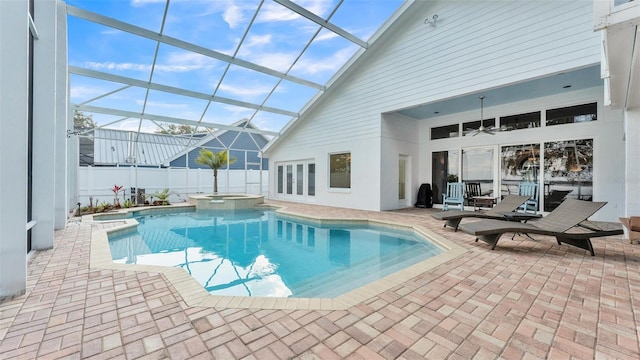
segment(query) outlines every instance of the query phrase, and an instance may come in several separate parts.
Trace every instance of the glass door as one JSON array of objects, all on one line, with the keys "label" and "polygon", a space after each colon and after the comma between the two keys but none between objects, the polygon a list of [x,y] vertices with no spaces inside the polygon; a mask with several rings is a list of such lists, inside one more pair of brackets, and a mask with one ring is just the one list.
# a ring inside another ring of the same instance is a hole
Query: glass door
[{"label": "glass door", "polygon": [[304,161],[297,161],[295,162],[288,162],[276,164],[277,173],[276,176],[276,191],[277,197],[292,200],[299,200],[304,199],[308,196],[315,196],[315,164]]},{"label": "glass door", "polygon": [[458,182],[459,178],[458,174],[459,154],[459,150],[450,150],[448,151],[432,152],[432,179],[433,203],[436,204],[442,204],[442,199],[443,191],[446,191],[446,186],[447,182]]}]

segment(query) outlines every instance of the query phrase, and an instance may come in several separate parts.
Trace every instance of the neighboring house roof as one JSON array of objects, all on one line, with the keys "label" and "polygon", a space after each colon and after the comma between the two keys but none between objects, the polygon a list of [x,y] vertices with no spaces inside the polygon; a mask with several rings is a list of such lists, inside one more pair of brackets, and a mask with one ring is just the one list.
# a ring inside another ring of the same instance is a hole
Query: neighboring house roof
[{"label": "neighboring house roof", "polygon": [[[269,140],[261,135],[244,133],[240,131],[222,130],[212,134],[197,134],[192,139],[190,135],[175,135],[148,133],[98,128],[93,130],[93,154],[93,164],[98,166],[113,165],[169,166],[171,162],[192,151],[197,150],[201,147],[209,147],[225,149],[253,150],[258,152]],[[244,119],[232,124],[242,128],[248,120]],[[257,128],[249,123],[248,127],[255,129]],[[247,136],[251,136],[251,141],[246,140]],[[236,139],[245,139],[240,141]]]},{"label": "neighboring house roof", "polygon": [[185,137],[161,134],[139,133],[131,131],[127,131],[107,129],[95,129],[93,133],[94,139],[94,165],[131,165],[160,166],[165,163],[167,159],[184,150],[189,144],[193,144],[196,140]]}]

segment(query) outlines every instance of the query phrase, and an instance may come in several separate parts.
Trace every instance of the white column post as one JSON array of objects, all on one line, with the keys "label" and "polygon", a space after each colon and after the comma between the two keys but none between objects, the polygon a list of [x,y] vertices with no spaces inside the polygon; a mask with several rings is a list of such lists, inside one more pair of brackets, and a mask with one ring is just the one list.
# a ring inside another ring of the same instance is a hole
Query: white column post
[{"label": "white column post", "polygon": [[640,145],[637,140],[640,138],[640,110],[628,110],[624,111],[625,145],[625,178],[623,181],[625,188],[625,207],[624,212],[625,216],[638,216],[640,213],[640,160]]},{"label": "white column post", "polygon": [[26,289],[27,221],[27,184],[28,95],[29,27],[27,21],[28,1],[0,1],[0,43],[2,47],[0,54],[0,188],[4,189],[0,205],[0,297],[23,293]]},{"label": "white column post", "polygon": [[68,140],[66,136],[67,129],[73,129],[73,118],[69,116],[68,107],[68,80],[67,57],[67,25],[66,4],[62,1],[55,1],[56,10],[55,15],[55,24],[56,28],[55,35],[55,72],[56,76],[55,87],[55,156],[54,225],[54,229],[63,229],[66,225],[67,216],[71,210],[75,209],[75,205],[78,201],[77,181],[71,181],[74,186],[69,188],[70,179],[78,179],[79,154],[77,146],[79,141],[77,135],[72,143],[75,152],[68,153]]},{"label": "white column post", "polygon": [[[38,30],[39,39],[34,42],[34,64],[33,75],[34,79],[33,92],[33,137],[34,147],[32,169],[32,193],[33,219],[38,222],[33,229],[32,245],[34,249],[48,249],[53,247],[54,237],[54,226],[56,178],[56,146],[55,142],[56,124],[56,59],[56,13],[57,7],[55,2],[44,0],[35,0],[36,8],[34,22]],[[65,172],[64,168],[59,170]]]}]

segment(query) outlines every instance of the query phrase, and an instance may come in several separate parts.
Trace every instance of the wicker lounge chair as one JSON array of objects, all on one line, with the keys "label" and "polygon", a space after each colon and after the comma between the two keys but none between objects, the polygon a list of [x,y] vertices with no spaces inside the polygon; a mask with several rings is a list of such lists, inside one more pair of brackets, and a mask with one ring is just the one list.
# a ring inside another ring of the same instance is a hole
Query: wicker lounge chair
[{"label": "wicker lounge chair", "polygon": [[453,227],[456,232],[462,219],[471,217],[476,218],[505,219],[504,212],[512,212],[526,202],[530,196],[507,195],[503,200],[491,209],[487,211],[473,211],[455,210],[443,211],[439,213],[432,214],[432,217],[438,220],[445,220],[444,227],[448,226]]},{"label": "wicker lounge chair", "polygon": [[522,223],[494,220],[485,220],[461,225],[460,228],[465,232],[476,236],[476,241],[481,240],[490,245],[493,250],[502,234],[512,232],[528,234],[538,234],[555,236],[558,244],[566,243],[589,251],[594,257],[594,250],[590,239],[596,237],[609,236],[623,234],[622,227],[617,223],[598,223],[585,220],[606,204],[606,202],[593,202],[567,199],[545,217],[528,223]]}]

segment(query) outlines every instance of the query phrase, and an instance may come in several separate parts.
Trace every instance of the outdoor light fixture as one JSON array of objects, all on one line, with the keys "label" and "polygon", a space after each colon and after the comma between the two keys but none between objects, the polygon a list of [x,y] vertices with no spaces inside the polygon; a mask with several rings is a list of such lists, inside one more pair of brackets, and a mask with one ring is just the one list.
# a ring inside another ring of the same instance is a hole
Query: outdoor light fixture
[{"label": "outdoor light fixture", "polygon": [[436,22],[438,18],[438,15],[436,14],[434,14],[431,19],[427,18],[426,18],[424,22],[425,24],[429,24],[433,27],[436,27]]}]

